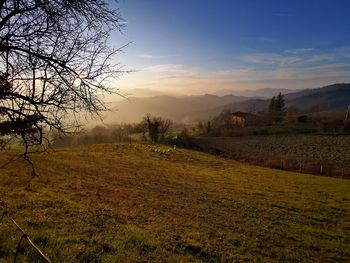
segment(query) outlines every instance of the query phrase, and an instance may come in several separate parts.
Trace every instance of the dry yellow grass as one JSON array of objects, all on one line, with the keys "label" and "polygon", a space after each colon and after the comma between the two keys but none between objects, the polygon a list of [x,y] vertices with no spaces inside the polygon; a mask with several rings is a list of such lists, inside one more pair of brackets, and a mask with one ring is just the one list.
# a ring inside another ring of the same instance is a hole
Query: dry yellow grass
[{"label": "dry yellow grass", "polygon": [[[30,181],[29,167],[21,160],[0,169],[0,210],[7,210],[27,231],[39,247],[55,262],[165,262],[235,262],[350,262],[350,181],[274,170],[246,165],[201,153],[180,149],[166,153],[155,152],[146,144],[108,144],[63,148],[32,156],[41,175]],[[13,253],[20,235],[8,221],[4,220],[0,227],[0,262],[13,261]],[[20,259],[26,262],[40,262],[34,251],[26,246],[21,248]],[[1,161],[6,160],[10,155],[0,155]],[[156,146],[166,151],[166,146]]]}]

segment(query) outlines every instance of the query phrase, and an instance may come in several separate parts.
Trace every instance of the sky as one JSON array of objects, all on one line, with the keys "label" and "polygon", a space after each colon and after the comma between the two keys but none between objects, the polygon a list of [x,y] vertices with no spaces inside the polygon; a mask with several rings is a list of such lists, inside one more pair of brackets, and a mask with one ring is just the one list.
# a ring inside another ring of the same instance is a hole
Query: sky
[{"label": "sky", "polygon": [[221,93],[238,90],[266,88],[284,88],[293,89],[314,88],[338,82],[350,82],[350,1],[346,0],[213,0],[118,0],[120,1],[109,0],[110,7],[118,8],[126,24],[121,33],[117,32],[112,33],[111,43],[115,48],[130,43],[116,58],[117,62],[134,72],[122,76],[115,84],[124,93],[136,88],[159,90],[169,93],[190,94]]}]

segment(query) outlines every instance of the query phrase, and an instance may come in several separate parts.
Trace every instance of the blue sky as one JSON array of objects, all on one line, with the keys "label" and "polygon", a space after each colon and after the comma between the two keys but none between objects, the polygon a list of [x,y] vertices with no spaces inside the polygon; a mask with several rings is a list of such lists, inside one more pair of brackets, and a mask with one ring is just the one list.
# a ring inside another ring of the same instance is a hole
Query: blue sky
[{"label": "blue sky", "polygon": [[176,1],[164,0],[121,0],[117,2],[110,0],[112,7],[118,7],[127,24],[122,34],[113,33],[112,43],[117,47],[130,41],[131,45],[118,58],[120,62],[136,72],[122,78],[118,85],[121,89],[140,88],[160,89],[166,91],[190,94],[212,92],[227,89],[231,90],[265,88],[310,88],[333,83],[350,81],[350,1],[342,0],[236,0],[227,1],[181,0]]}]

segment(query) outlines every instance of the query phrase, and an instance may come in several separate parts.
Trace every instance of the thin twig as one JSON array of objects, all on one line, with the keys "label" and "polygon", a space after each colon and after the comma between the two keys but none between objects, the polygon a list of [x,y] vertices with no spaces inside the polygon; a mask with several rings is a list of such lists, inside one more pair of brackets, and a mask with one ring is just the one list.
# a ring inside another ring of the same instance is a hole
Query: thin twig
[{"label": "thin twig", "polygon": [[51,263],[50,259],[35,245],[28,235],[18,224],[13,218],[9,216],[7,212],[6,211],[4,212],[3,213],[0,221],[0,223],[6,214],[7,216],[10,220],[22,234],[20,241],[18,243],[14,260],[15,263],[16,258],[18,253],[19,247],[22,241],[22,239],[26,239],[29,243],[37,252],[47,263]]}]

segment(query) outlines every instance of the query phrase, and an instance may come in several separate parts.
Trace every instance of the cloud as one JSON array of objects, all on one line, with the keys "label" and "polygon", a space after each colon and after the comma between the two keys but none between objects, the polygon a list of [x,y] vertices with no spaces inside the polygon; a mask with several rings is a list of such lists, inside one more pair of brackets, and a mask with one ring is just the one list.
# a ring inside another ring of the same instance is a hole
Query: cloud
[{"label": "cloud", "polygon": [[301,48],[297,49],[288,49],[284,51],[285,53],[296,54],[303,54],[308,53],[316,50],[314,49],[316,48]]},{"label": "cloud", "polygon": [[143,58],[149,59],[154,58],[154,56],[149,54],[142,54],[138,55],[138,57]]},{"label": "cloud", "polygon": [[148,67],[146,72],[146,70],[135,75],[131,74],[119,81],[119,87],[123,90],[130,88],[150,88],[172,93],[191,94],[215,93],[217,91],[225,89],[232,90],[257,89],[264,88],[279,88],[298,89],[313,88],[339,82],[350,82],[350,63],[346,64],[341,64],[330,64],[319,66],[312,66],[301,68],[296,66],[282,68],[278,67],[272,68],[241,68],[225,69],[213,72],[208,72],[197,70],[191,70],[187,67],[183,65],[173,64],[165,64]]},{"label": "cloud", "polygon": [[301,61],[303,58],[299,56],[285,56],[280,54],[274,53],[251,53],[253,54],[248,54],[240,56],[239,58],[244,62],[254,64],[269,66],[278,66],[280,67],[289,66],[296,63]]},{"label": "cloud", "polygon": [[252,53],[239,56],[239,59],[247,65],[257,67],[283,67],[281,68],[298,67],[303,68],[305,67],[323,65],[321,64],[339,61],[340,59],[344,59],[344,55],[339,54],[333,51],[325,52],[320,52],[313,48],[302,48],[300,49],[290,49],[280,53]]},{"label": "cloud", "polygon": [[157,65],[146,67],[142,70],[144,73],[152,75],[154,79],[176,78],[191,77],[195,75],[196,75],[195,71],[189,67],[184,66],[186,65],[178,64],[161,64]]},{"label": "cloud", "polygon": [[[350,82],[350,47],[341,47],[324,50],[311,47],[302,47],[304,48],[288,49],[277,52],[258,52],[242,54],[234,57],[236,63],[230,68],[225,67],[220,70],[209,70],[204,67],[196,67],[183,64],[170,63],[156,64],[145,67],[140,71],[134,74],[130,74],[130,78],[118,83],[123,85],[118,87],[143,88],[154,88],[169,91],[176,92],[181,90],[187,94],[199,93],[208,93],[215,90],[224,89],[232,89],[282,87],[291,89],[296,88],[311,88],[338,82]],[[143,54],[145,58],[154,58],[149,54]]]},{"label": "cloud", "polygon": [[275,80],[281,80],[294,79],[299,80],[313,78],[333,78],[337,77],[341,78],[349,76],[350,68],[350,64],[332,64],[328,65],[302,68],[295,67],[291,68],[259,69],[254,68],[238,69],[218,71],[214,73],[218,78],[225,79],[229,79],[233,81],[252,81]]},{"label": "cloud", "polygon": [[350,46],[342,46],[344,47],[339,47],[335,49],[335,51],[338,55],[343,57],[344,58],[350,58]]},{"label": "cloud", "polygon": [[171,77],[157,78],[150,79],[148,84],[155,88],[165,91],[178,92],[188,94],[196,94],[213,93],[222,89],[238,90],[245,89],[274,88],[280,88],[282,87],[290,89],[309,88],[313,88],[338,82],[346,82],[350,81],[349,71],[350,65],[329,65],[322,67],[310,67],[305,69],[297,68],[260,69],[251,68],[226,70],[209,73],[201,72],[197,72],[192,76],[185,76],[175,78]]},{"label": "cloud", "polygon": [[137,57],[145,59],[161,59],[168,58],[177,57],[177,55],[168,55],[164,56],[158,55],[154,55],[147,53],[143,53],[138,55],[137,56]]},{"label": "cloud", "polygon": [[[147,79],[154,85],[165,87],[170,85],[175,86],[182,86],[186,87],[188,85],[202,84],[204,89],[209,86],[213,87],[222,85],[220,83],[254,82],[279,81],[293,80],[300,81],[308,79],[332,79],[336,81],[336,79],[342,80],[347,79],[350,81],[349,71],[350,73],[350,63],[348,64],[332,64],[320,66],[313,66],[301,68],[300,67],[278,68],[244,68],[226,69],[213,72],[193,71],[189,71],[185,66],[173,64],[159,65],[150,68],[151,71],[158,73]],[[167,73],[165,74],[158,74],[160,73]]]},{"label": "cloud", "polygon": [[308,58],[307,62],[311,63],[314,62],[318,62],[331,61],[336,59],[336,58],[333,54],[321,53],[320,54],[316,54],[311,56],[311,57]]},{"label": "cloud", "polygon": [[185,72],[185,66],[181,64],[161,64],[157,65],[146,67],[142,70],[145,71],[157,73],[165,73],[174,72],[176,73],[181,72]]}]

